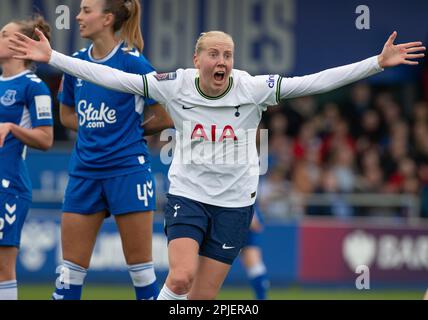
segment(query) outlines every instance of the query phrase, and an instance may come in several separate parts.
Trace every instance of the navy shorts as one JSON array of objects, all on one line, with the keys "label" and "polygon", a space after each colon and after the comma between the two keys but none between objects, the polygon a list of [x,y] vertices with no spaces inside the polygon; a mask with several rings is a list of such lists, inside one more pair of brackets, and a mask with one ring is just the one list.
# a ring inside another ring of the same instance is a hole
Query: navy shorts
[{"label": "navy shorts", "polygon": [[0,246],[11,246],[19,248],[20,244],[22,229],[31,203],[29,200],[21,198],[15,195],[6,193],[0,193]]},{"label": "navy shorts", "polygon": [[105,210],[110,214],[117,215],[135,212],[139,212],[152,211],[156,210],[156,206],[155,183],[151,173],[147,171],[143,171],[128,175],[105,179],[94,180],[70,176],[64,197],[63,210],[65,212],[81,214],[93,214]]},{"label": "navy shorts", "polygon": [[193,239],[199,243],[199,254],[224,263],[231,265],[246,242],[252,217],[254,213],[254,206],[235,208],[220,207],[203,203],[183,197],[169,194],[167,196],[168,200],[165,211],[165,232],[169,242],[178,238],[189,238]]}]

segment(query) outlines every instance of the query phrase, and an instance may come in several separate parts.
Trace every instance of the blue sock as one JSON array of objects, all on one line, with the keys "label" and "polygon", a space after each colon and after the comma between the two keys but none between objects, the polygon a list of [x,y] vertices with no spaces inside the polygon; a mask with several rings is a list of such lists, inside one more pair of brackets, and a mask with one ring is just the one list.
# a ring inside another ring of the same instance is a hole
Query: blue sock
[{"label": "blue sock", "polygon": [[138,300],[156,300],[159,294],[159,290],[156,280],[155,282],[147,286],[142,287],[138,287],[134,286],[135,290],[136,298]]},{"label": "blue sock", "polygon": [[159,290],[156,279],[153,262],[146,263],[132,265],[128,265],[128,269],[134,286],[137,300],[156,300],[159,294]]},{"label": "blue sock", "polygon": [[267,276],[266,272],[265,274],[260,275],[252,279],[251,280],[251,284],[257,300],[266,300],[267,298],[267,293],[269,289],[270,285]]},{"label": "blue sock", "polygon": [[267,274],[266,268],[262,261],[247,270],[250,281],[257,300],[267,300],[267,293],[270,287],[270,284],[268,279]]},{"label": "blue sock", "polygon": [[64,288],[62,289],[56,288],[55,292],[52,295],[52,300],[81,300],[82,288],[82,286],[74,285],[68,285],[67,287],[64,283]]},{"label": "blue sock", "polygon": [[81,298],[83,284],[87,273],[86,269],[68,261],[64,261],[62,266],[60,268],[60,275],[56,281],[56,289],[52,296],[52,300],[80,300]]}]

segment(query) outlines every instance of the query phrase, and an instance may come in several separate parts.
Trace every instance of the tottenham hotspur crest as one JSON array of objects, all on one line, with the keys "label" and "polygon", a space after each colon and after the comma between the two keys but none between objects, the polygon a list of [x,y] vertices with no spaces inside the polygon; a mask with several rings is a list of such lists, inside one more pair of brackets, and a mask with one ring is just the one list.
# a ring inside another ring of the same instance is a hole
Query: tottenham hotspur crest
[{"label": "tottenham hotspur crest", "polygon": [[10,106],[16,103],[16,97],[17,91],[15,90],[7,90],[3,96],[1,97],[0,102],[5,106]]}]

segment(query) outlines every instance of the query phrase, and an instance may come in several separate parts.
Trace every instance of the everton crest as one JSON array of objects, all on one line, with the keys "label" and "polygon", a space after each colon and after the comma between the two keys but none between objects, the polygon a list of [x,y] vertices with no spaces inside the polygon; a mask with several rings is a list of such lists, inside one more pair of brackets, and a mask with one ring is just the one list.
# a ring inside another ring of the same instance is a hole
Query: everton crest
[{"label": "everton crest", "polygon": [[17,91],[15,90],[7,90],[4,95],[0,98],[0,102],[5,106],[11,106],[16,103],[16,97]]}]

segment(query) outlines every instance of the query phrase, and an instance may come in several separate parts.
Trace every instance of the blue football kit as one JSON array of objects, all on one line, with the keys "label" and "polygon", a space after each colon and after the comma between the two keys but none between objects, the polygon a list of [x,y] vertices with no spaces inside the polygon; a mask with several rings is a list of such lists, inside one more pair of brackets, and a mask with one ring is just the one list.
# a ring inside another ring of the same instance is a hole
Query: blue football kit
[{"label": "blue football kit", "polygon": [[[66,107],[73,107],[78,117],[78,134],[76,143],[70,159],[69,169],[70,177],[64,197],[63,211],[81,214],[92,214],[104,210],[113,215],[135,212],[155,210],[155,185],[151,173],[149,153],[144,137],[144,130],[141,126],[141,119],[145,106],[154,105],[155,101],[136,95],[116,92],[82,80],[65,73],[59,95],[59,100]],[[73,55],[77,58],[105,65],[128,72],[143,74],[153,72],[153,68],[141,53],[136,50],[129,51],[124,44],[120,42],[108,56],[99,61],[91,56],[92,46],[81,50]]]},{"label": "blue football kit", "polygon": [[[31,182],[25,161],[27,147],[10,133],[5,138],[4,146],[0,150],[0,246],[12,246],[19,247],[22,229],[32,198],[32,187]],[[20,74],[7,78],[0,76],[0,123],[13,123],[27,129],[43,126],[53,126],[52,111],[52,101],[49,89],[43,81],[35,74],[28,69]]]}]

